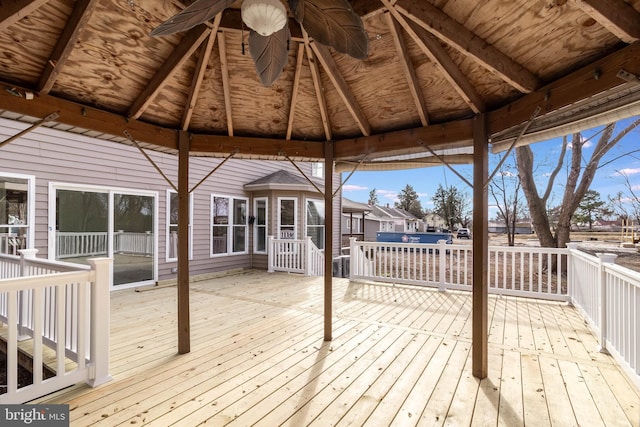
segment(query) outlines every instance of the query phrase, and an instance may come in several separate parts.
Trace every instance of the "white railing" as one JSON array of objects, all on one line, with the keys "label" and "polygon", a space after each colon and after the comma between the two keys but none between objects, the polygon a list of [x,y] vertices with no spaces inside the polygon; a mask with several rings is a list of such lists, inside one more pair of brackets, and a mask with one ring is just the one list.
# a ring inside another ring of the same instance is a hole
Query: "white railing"
[{"label": "white railing", "polygon": [[324,269],[324,253],[316,247],[310,236],[302,240],[284,239],[274,239],[273,236],[268,236],[268,272],[273,272],[278,271],[304,274],[310,276],[316,276],[323,275]]},{"label": "white railing", "polygon": [[[76,266],[75,271],[59,272],[70,269],[69,264],[26,258],[24,253],[21,260],[6,256],[0,257],[0,270],[5,276],[0,281],[0,319],[4,324],[0,331],[7,348],[7,384],[3,385],[5,393],[0,395],[0,403],[22,403],[64,388],[82,381],[96,386],[110,380],[108,369],[109,347],[109,318],[110,314],[109,291],[111,276],[111,259],[89,259],[90,267]],[[33,384],[18,387],[18,357],[19,345],[33,357]],[[52,378],[43,379],[42,368],[45,363],[56,372]],[[26,256],[35,256],[34,250]],[[45,352],[45,346],[51,351]]]},{"label": "white railing", "polygon": [[0,254],[18,255],[18,250],[26,248],[26,235],[19,236],[9,233],[0,233]]},{"label": "white railing", "polygon": [[596,257],[578,251],[576,247],[572,245],[569,267],[571,303],[580,310],[598,337],[602,351],[610,353],[619,363],[639,388],[640,386],[640,273],[613,264],[617,255],[609,254],[600,254]]},{"label": "white railing", "polygon": [[[350,248],[351,260],[350,278],[354,280],[369,280],[437,287],[441,290],[449,289],[472,290],[472,251],[470,245],[452,245],[443,240],[436,244],[414,244],[363,242],[352,239]],[[568,301],[566,277],[553,271],[562,271],[562,265],[566,263],[567,249],[557,249],[526,247],[489,247],[488,280],[490,293]],[[558,265],[559,269],[548,268],[554,264]]]},{"label": "white railing", "polygon": [[[94,256],[106,256],[108,253],[108,245],[109,241],[107,232],[56,232],[56,253],[58,259]],[[154,235],[150,232],[142,232],[142,233],[118,231],[114,233],[114,253],[121,253],[135,255],[149,256],[153,255],[154,241]]]}]

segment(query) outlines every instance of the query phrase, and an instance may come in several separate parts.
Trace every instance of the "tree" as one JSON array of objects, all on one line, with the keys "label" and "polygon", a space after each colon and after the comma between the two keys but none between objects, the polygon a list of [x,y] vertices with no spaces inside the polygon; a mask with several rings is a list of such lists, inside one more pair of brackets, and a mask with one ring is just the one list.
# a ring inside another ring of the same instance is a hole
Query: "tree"
[{"label": "tree", "polygon": [[378,203],[378,198],[376,193],[376,189],[374,187],[369,193],[368,205],[373,206],[377,205]]},{"label": "tree", "polygon": [[396,207],[403,209],[418,218],[422,218],[424,214],[422,208],[418,195],[411,185],[407,184],[405,188],[401,192],[398,196],[399,201],[395,203]]},{"label": "tree", "polygon": [[467,215],[468,207],[468,202],[466,194],[462,193],[455,187],[451,186],[445,189],[440,184],[432,199],[434,203],[434,207],[433,212],[440,216],[443,219],[449,230],[453,230],[456,224],[463,224]]},{"label": "tree", "polygon": [[627,190],[626,194],[621,191],[614,196],[608,196],[610,204],[613,211],[623,220],[630,220],[640,224],[640,196],[631,184],[628,175],[622,171],[618,171],[619,174],[624,177]]},{"label": "tree", "polygon": [[498,208],[498,212],[497,216],[500,221],[504,221],[506,229],[509,246],[515,246],[515,233],[518,220],[524,218],[524,209],[521,191],[521,184],[518,175],[512,172],[510,166],[506,166],[490,184],[489,190],[495,201]]},{"label": "tree", "polygon": [[616,122],[605,126],[600,133],[600,137],[595,145],[592,156],[588,159],[583,156],[583,147],[589,140],[583,139],[581,133],[573,133],[571,141],[571,152],[566,183],[555,230],[551,228],[547,208],[547,204],[557,177],[563,166],[569,145],[568,137],[564,136],[561,148],[561,152],[556,165],[549,178],[544,192],[540,195],[535,181],[534,166],[534,154],[529,146],[516,147],[516,158],[523,191],[528,204],[533,226],[542,247],[565,247],[570,237],[571,220],[580,202],[592,183],[601,160],[618,142],[634,129],[640,125],[640,118],[637,118],[615,135]]},{"label": "tree", "polygon": [[592,230],[594,221],[601,218],[605,211],[605,202],[600,199],[600,193],[594,190],[588,190],[585,194],[580,202],[574,215],[574,219],[576,223],[587,223],[589,227],[589,230]]}]

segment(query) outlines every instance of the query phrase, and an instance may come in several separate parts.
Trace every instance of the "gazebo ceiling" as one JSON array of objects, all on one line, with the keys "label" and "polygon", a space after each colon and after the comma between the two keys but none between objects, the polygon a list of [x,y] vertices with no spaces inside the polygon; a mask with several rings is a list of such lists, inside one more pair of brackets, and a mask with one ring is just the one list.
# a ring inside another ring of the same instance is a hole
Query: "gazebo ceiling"
[{"label": "gazebo ceiling", "polygon": [[369,39],[369,56],[360,61],[313,41],[293,18],[288,19],[292,37],[288,52],[288,62],[279,78],[269,88],[262,85],[246,45],[249,32],[240,19],[240,0],[210,22],[167,37],[150,37],[151,30],[193,2],[170,0],[4,0],[0,9],[0,106],[4,116],[33,121],[57,110],[59,118],[48,125],[128,143],[124,130],[147,148],[177,153],[177,129],[191,132],[191,154],[217,156],[236,151],[238,157],[315,159],[323,157],[324,141],[334,140],[334,159],[358,162],[365,154],[368,161],[400,155],[410,165],[413,157],[443,149],[463,149],[471,146],[473,116],[486,112],[492,142],[509,145],[530,120],[529,142],[578,120],[585,126],[610,119],[611,110],[624,117],[640,113],[640,0],[378,0],[352,0],[352,9],[361,17]]}]

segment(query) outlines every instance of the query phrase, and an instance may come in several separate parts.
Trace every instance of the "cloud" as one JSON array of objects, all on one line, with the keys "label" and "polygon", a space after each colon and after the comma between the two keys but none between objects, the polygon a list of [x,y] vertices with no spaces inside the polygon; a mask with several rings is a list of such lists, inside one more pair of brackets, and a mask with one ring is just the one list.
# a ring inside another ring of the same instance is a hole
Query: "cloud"
[{"label": "cloud", "polygon": [[368,190],[368,187],[366,187],[355,185],[344,185],[343,187],[343,191],[346,192],[360,191],[364,190]]},{"label": "cloud", "polygon": [[[587,140],[583,135],[580,135],[582,146],[582,148],[589,148],[593,146],[593,142],[591,140]],[[572,149],[572,142],[569,142],[568,146],[568,149]]]},{"label": "cloud", "polygon": [[636,174],[640,173],[640,168],[626,168],[618,170],[617,170],[615,174],[617,176],[627,176]]}]

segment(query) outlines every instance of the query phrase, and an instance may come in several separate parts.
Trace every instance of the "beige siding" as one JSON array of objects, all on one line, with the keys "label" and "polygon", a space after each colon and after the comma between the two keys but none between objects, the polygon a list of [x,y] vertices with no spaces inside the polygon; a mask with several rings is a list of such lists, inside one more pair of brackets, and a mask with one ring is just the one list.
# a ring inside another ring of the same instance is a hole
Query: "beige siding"
[{"label": "beige siding", "polygon": [[[136,148],[121,144],[45,128],[40,128],[0,148],[0,175],[5,172],[36,176],[36,193],[35,244],[40,256],[47,256],[49,213],[48,209],[49,183],[79,184],[112,188],[157,192],[158,216],[157,220],[158,244],[158,263],[159,281],[175,277],[170,270],[178,264],[166,261],[166,248],[165,241],[167,208],[166,193],[170,186]],[[210,256],[210,208],[212,194],[248,198],[249,214],[253,214],[253,196],[243,189],[243,185],[281,169],[300,174],[290,162],[281,162],[261,160],[237,160],[231,159],[194,191],[193,234],[193,258],[190,263],[190,273],[194,275],[239,268],[266,268],[266,256],[250,254],[253,249],[253,230],[249,225],[249,254],[215,257]],[[190,160],[190,189],[223,160],[197,157]],[[146,151],[160,167],[168,178],[177,185],[177,157],[154,152]],[[0,118],[0,142],[27,127],[23,124]],[[269,198],[270,234],[275,230],[276,200]],[[339,203],[335,202],[334,247],[339,243]],[[304,225],[304,199],[299,198],[299,226]],[[311,175],[311,163],[298,163],[307,175]],[[336,175],[336,189],[340,181]]]}]

